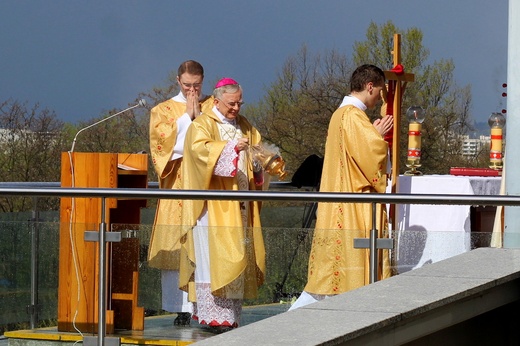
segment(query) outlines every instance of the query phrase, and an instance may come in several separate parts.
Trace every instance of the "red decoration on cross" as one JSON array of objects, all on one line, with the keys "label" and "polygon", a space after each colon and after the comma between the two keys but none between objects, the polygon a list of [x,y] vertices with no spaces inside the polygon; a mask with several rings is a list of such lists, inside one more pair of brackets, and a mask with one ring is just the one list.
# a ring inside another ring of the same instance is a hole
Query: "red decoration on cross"
[{"label": "red decoration on cross", "polygon": [[398,75],[400,75],[404,73],[404,69],[403,65],[399,64],[398,63],[395,67],[390,70],[394,72]]}]

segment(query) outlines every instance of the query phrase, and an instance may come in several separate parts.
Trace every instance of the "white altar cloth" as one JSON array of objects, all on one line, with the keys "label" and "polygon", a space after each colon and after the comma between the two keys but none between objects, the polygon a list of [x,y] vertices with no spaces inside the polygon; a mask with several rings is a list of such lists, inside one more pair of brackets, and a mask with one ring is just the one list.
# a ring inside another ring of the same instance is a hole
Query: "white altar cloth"
[{"label": "white altar cloth", "polygon": [[[397,248],[396,259],[399,273],[420,267],[426,264],[435,262],[469,251],[471,247],[471,234],[470,211],[471,205],[396,205],[396,234]],[[501,177],[456,176],[450,175],[429,175],[425,176],[399,176],[398,193],[427,194],[497,195],[499,194]]]}]

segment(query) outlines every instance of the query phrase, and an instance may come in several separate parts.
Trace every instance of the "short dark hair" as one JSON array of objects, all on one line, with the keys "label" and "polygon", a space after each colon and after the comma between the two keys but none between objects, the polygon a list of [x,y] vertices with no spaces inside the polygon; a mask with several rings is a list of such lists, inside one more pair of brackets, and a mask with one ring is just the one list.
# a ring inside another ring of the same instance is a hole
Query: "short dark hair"
[{"label": "short dark hair", "polygon": [[366,84],[370,82],[377,86],[384,86],[385,82],[385,76],[383,71],[377,66],[368,64],[364,64],[356,68],[356,69],[352,74],[350,81],[350,85],[351,91],[358,92],[364,90]]},{"label": "short dark hair", "polygon": [[192,60],[187,60],[180,64],[177,75],[179,78],[182,74],[187,73],[194,75],[198,75],[204,77],[204,71],[203,67],[199,62]]}]

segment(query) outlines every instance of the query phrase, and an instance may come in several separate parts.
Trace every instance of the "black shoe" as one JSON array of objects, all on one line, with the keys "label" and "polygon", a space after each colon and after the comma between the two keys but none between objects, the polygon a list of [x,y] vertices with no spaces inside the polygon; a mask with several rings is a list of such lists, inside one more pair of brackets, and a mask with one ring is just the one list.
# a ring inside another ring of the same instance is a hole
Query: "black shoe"
[{"label": "black shoe", "polygon": [[225,332],[227,332],[233,329],[235,329],[234,328],[230,326],[225,326],[221,325],[219,326],[210,326],[211,331],[215,333],[216,334],[221,334]]},{"label": "black shoe", "polygon": [[191,313],[187,312],[180,312],[174,320],[174,326],[185,326],[190,325],[191,317]]}]

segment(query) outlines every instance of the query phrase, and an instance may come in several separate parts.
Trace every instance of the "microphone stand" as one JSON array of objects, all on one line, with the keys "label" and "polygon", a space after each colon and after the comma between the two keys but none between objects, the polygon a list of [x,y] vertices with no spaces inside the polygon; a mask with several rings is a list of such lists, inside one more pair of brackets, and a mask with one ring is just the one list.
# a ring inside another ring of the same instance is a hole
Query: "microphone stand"
[{"label": "microphone stand", "polygon": [[[106,330],[106,290],[107,279],[106,275],[106,244],[112,240],[106,240],[106,226],[105,218],[106,203],[105,198],[101,198],[101,221],[99,227],[98,240],[99,244],[98,248],[99,254],[99,262],[98,303],[98,345],[104,346]],[[147,102],[142,98],[137,104],[114,114],[88,126],[79,130],[76,134],[73,141],[71,149],[68,153],[70,164],[72,180],[72,187],[75,187],[74,168],[72,161],[72,154],[78,135],[82,132],[114,117],[139,106],[144,106]],[[70,215],[70,225],[72,225],[75,211],[75,200],[73,196],[71,204],[72,208]],[[77,254],[74,251],[74,245],[71,235],[72,255],[75,263]],[[85,241],[93,241],[86,238],[88,231],[85,234]],[[76,277],[79,285],[79,281],[76,266]],[[89,337],[85,337],[83,341],[88,340]],[[93,345],[93,341],[88,343]]]},{"label": "microphone stand", "polygon": [[141,99],[137,104],[121,111],[116,113],[88,126],[79,130],[76,134],[73,140],[72,146],[70,152],[71,153],[73,152],[78,135],[85,130],[86,130],[97,125],[114,117],[128,111],[132,109],[140,106],[144,106],[147,102],[143,99]]}]

